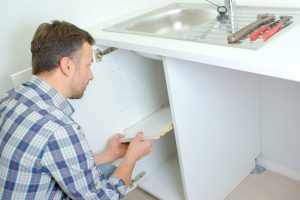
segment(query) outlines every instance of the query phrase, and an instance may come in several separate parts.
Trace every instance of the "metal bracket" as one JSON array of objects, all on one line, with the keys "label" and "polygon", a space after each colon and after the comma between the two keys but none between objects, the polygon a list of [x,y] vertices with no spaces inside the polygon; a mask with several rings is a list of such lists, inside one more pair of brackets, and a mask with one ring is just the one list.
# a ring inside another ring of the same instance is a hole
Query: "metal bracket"
[{"label": "metal bracket", "polygon": [[258,160],[256,157],[255,162],[255,167],[251,172],[250,174],[260,174],[264,172],[266,170],[265,167],[262,166],[258,164]]},{"label": "metal bracket", "polygon": [[96,62],[98,62],[102,61],[103,56],[108,54],[118,49],[114,47],[110,47],[104,50],[103,51],[98,48],[94,50],[94,54],[95,56]]},{"label": "metal bracket", "polygon": [[145,176],[146,172],[144,171],[143,171],[140,173],[133,179],[132,180],[128,187],[131,188],[133,187],[135,183],[141,179],[141,178]]}]

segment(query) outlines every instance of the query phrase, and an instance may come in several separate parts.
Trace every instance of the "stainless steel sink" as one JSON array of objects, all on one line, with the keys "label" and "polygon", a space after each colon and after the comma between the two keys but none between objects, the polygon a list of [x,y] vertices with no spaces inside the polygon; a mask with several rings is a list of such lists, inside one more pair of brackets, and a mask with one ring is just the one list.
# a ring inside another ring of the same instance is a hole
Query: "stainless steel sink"
[{"label": "stainless steel sink", "polygon": [[[109,31],[126,32],[130,31],[138,33],[145,33],[163,35],[175,32],[183,31],[188,30],[193,27],[200,25],[216,18],[218,14],[215,6],[212,6],[208,4],[192,4],[174,3],[162,8],[153,11],[126,21],[112,26],[105,29],[105,30]],[[194,6],[197,5],[197,7]]]},{"label": "stainless steel sink", "polygon": [[[233,17],[220,17],[215,6],[210,4],[190,3],[174,3],[145,14],[125,21],[106,28],[103,30],[108,31],[141,35],[182,40],[219,45],[243,48],[252,49],[256,49],[266,43],[259,40],[260,41],[251,42],[246,38],[238,43],[232,44],[228,44],[227,40],[227,36],[252,22],[256,20],[258,14],[262,14],[269,13],[273,14],[277,17],[285,15],[293,16],[293,21],[296,22],[300,19],[300,8],[283,8],[261,7],[237,6],[236,12]],[[298,23],[294,23],[282,31],[283,32]],[[281,33],[274,36],[274,38],[281,34]]]},{"label": "stainless steel sink", "polygon": [[186,6],[179,6],[177,3],[167,7],[148,14],[132,20],[129,26],[127,22],[126,22],[113,27],[123,26],[128,30],[156,34],[165,34],[182,31],[188,30],[193,27],[198,26],[208,21],[215,19],[218,14],[215,8],[210,6],[195,8],[190,8]]}]

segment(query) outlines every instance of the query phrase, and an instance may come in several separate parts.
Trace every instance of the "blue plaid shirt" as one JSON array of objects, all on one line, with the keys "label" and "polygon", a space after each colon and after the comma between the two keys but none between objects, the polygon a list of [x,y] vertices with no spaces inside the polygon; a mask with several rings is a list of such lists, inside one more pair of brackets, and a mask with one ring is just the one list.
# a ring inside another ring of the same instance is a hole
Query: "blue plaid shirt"
[{"label": "blue plaid shirt", "polygon": [[9,91],[0,101],[0,199],[101,199],[105,200],[110,199],[122,199],[126,190],[125,182],[117,177],[112,176],[108,179],[105,179],[103,173],[96,166],[93,158],[93,154],[86,140],[82,129],[71,117],[74,110],[67,100],[64,98],[45,82],[36,76],[33,76],[29,81],[21,85],[16,89]]}]

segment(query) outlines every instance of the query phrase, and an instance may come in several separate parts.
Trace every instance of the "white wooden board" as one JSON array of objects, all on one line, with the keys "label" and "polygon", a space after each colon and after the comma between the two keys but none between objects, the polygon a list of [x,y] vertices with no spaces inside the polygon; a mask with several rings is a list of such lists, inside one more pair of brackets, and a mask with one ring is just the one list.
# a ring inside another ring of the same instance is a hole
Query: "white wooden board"
[{"label": "white wooden board", "polygon": [[32,68],[30,68],[32,67],[28,68],[19,72],[15,73],[10,75],[11,80],[14,86],[15,87],[16,87],[25,82],[32,76]]},{"label": "white wooden board", "polygon": [[123,133],[126,135],[122,142],[130,142],[138,132],[143,131],[144,133],[144,139],[158,139],[165,134],[169,132],[173,129],[173,125],[170,111],[170,107],[165,107],[147,117],[136,124],[124,130]]}]

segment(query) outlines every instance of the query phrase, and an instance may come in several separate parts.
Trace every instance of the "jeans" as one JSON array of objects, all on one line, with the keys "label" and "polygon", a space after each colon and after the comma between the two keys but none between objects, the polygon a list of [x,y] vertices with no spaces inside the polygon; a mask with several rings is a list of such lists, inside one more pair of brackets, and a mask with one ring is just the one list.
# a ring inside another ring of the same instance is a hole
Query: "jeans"
[{"label": "jeans", "polygon": [[100,169],[101,172],[103,173],[104,177],[108,179],[116,169],[117,167],[115,165],[111,164],[101,164],[103,165],[98,165],[97,168]]}]

